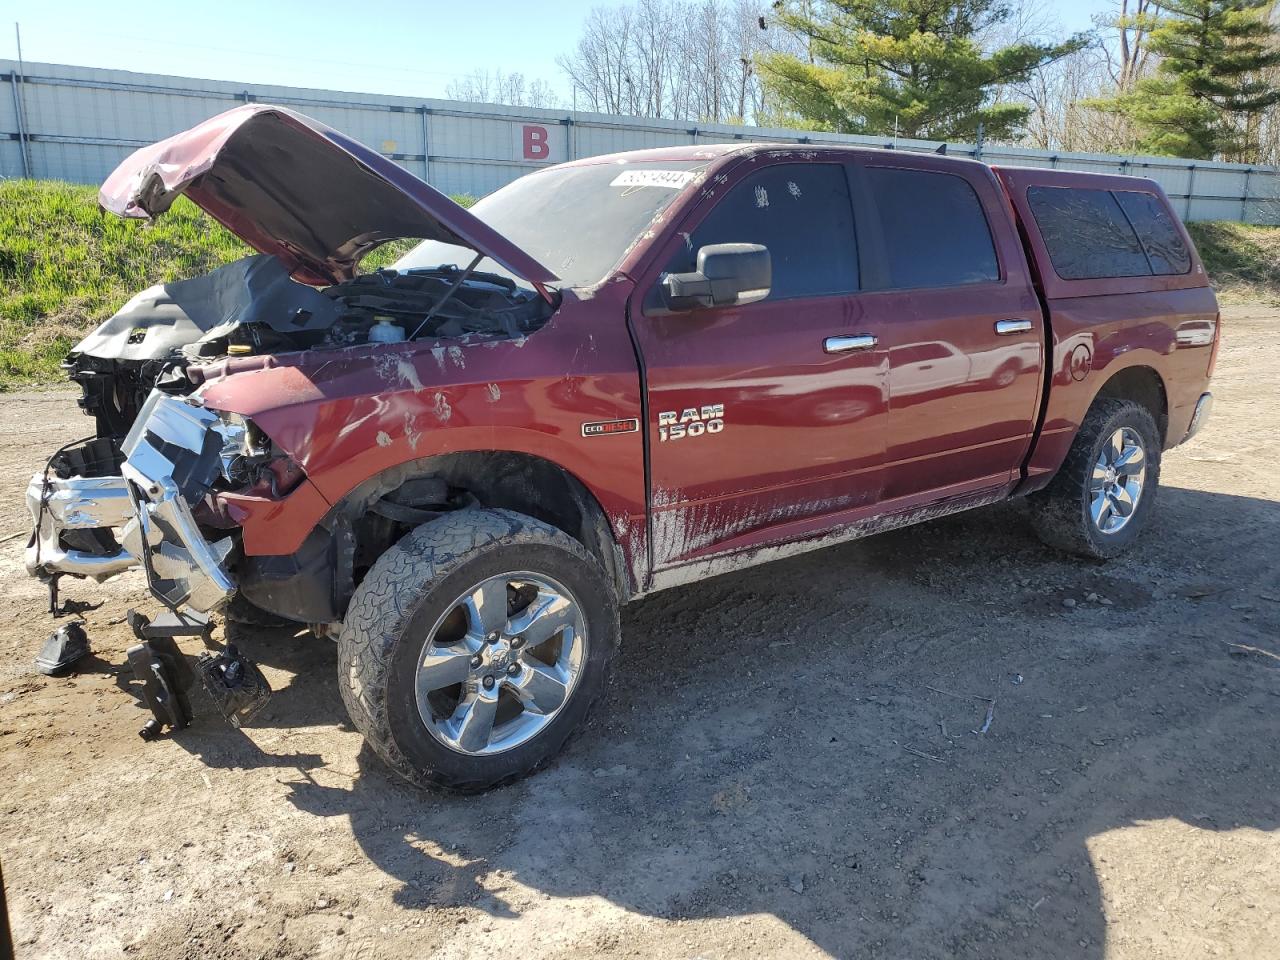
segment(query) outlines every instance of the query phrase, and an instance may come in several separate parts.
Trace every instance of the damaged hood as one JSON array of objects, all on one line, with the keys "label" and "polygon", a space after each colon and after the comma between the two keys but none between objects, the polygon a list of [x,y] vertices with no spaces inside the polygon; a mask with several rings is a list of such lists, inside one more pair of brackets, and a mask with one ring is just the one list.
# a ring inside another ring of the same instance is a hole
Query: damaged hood
[{"label": "damaged hood", "polygon": [[322,286],[353,278],[359,259],[383,242],[404,237],[429,239],[466,247],[483,254],[546,294],[545,285],[558,279],[550,270],[443,194],[370,148],[315,120],[280,106],[252,104],[232,109],[179,134],[134,152],[106,179],[98,198],[103,209],[125,218],[152,218],[166,211],[178,194],[183,194],[258,251],[278,257],[296,280]]}]

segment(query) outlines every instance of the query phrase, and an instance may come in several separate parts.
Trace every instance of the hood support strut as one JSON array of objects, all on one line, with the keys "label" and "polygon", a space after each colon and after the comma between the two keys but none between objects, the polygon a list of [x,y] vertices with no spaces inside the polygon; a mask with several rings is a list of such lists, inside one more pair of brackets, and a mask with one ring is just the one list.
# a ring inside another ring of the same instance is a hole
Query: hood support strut
[{"label": "hood support strut", "polygon": [[452,283],[441,298],[431,309],[423,319],[419,325],[407,339],[412,341],[421,330],[454,295],[461,286],[474,271],[484,257],[483,253],[476,256]]}]

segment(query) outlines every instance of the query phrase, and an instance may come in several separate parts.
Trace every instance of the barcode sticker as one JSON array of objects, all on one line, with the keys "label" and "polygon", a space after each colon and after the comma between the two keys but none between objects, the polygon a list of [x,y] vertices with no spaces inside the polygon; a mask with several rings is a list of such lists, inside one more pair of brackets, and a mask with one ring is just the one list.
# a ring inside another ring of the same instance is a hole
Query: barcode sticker
[{"label": "barcode sticker", "polygon": [[611,186],[630,187],[641,187],[648,186],[681,189],[693,180],[695,174],[690,171],[640,169],[625,170],[611,181]]}]

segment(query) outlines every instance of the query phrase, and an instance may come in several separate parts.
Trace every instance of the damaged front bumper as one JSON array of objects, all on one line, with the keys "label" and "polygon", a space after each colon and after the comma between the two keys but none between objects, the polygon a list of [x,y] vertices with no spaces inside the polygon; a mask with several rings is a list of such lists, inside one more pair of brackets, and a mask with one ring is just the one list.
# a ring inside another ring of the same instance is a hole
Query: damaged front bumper
[{"label": "damaged front bumper", "polygon": [[152,593],[170,608],[186,607],[203,613],[212,610],[233,593],[235,586],[224,565],[234,543],[230,537],[211,543],[204,538],[192,514],[191,507],[202,499],[220,470],[222,438],[214,428],[220,418],[209,410],[156,391],[148,398],[122,447],[125,459],[122,469],[135,514],[124,530],[124,546],[142,561]]},{"label": "damaged front bumper", "polygon": [[45,579],[56,574],[67,574],[102,581],[136,565],[138,559],[115,543],[114,537],[98,536],[93,532],[119,530],[133,518],[134,513],[126,482],[122,476],[60,478],[47,476],[46,470],[32,477],[27,490],[27,504],[33,520],[33,534],[26,549],[25,562],[29,574]]},{"label": "damaged front bumper", "polygon": [[[105,579],[140,562],[152,593],[166,606],[206,613],[221,604],[236,588],[225,566],[234,542],[230,537],[211,543],[202,534],[192,512],[219,473],[223,439],[217,428],[218,416],[198,405],[155,391],[149,397],[121,448],[125,458],[119,477],[46,478],[42,473],[33,478],[27,492],[35,529],[27,554],[28,571],[43,578],[64,574]],[[95,554],[68,548],[70,531],[112,528],[119,532],[124,550]]]}]

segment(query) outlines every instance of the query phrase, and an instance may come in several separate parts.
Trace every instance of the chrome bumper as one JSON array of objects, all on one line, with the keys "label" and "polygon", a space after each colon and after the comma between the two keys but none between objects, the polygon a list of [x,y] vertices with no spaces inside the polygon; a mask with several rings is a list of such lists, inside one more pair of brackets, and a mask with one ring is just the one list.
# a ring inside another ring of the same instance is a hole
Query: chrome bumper
[{"label": "chrome bumper", "polygon": [[[29,483],[26,497],[35,529],[25,557],[28,573],[43,578],[62,573],[101,581],[141,563],[153,594],[165,604],[208,613],[236,589],[224,566],[234,541],[229,537],[212,544],[201,535],[190,508],[203,497],[218,470],[221,438],[210,430],[219,417],[202,408],[156,391],[148,398],[122,448],[125,458],[121,476],[59,478],[36,474]],[[97,553],[66,548],[64,531],[113,528],[124,547],[116,552]]]},{"label": "chrome bumper", "polygon": [[137,564],[138,560],[125,549],[102,553],[64,547],[62,533],[69,531],[124,527],[134,516],[127,486],[123,477],[80,477],[66,478],[48,477],[42,472],[32,477],[27,489],[27,504],[33,520],[33,535],[25,552],[25,565],[30,575],[44,577],[58,573],[92,578],[100,582]]},{"label": "chrome bumper", "polygon": [[229,537],[212,544],[201,535],[190,508],[204,495],[220,467],[221,438],[211,430],[219,418],[208,410],[155,391],[141,409],[135,425],[121,447],[126,458],[122,470],[134,513],[124,530],[125,549],[141,559],[152,594],[171,607],[186,607],[202,613],[214,609],[234,591],[235,585],[224,567],[233,542]]}]

